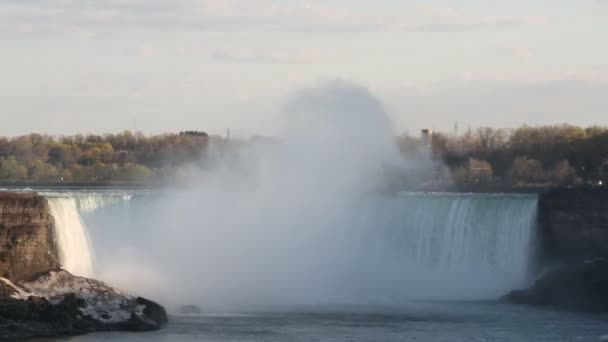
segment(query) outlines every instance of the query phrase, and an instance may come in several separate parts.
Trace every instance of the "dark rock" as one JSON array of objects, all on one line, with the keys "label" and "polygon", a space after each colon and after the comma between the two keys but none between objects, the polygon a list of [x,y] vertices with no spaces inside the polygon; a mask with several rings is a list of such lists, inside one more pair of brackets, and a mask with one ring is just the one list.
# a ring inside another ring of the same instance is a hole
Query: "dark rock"
[{"label": "dark rock", "polygon": [[17,290],[13,287],[3,281],[0,281],[0,299],[5,299],[12,298],[17,292]]},{"label": "dark rock", "polygon": [[150,300],[140,297],[135,300],[138,305],[144,305],[145,307],[143,311],[143,314],[151,319],[158,323],[159,327],[163,325],[168,323],[168,319],[166,311],[162,306]]},{"label": "dark rock", "polygon": [[526,304],[540,306],[546,306],[568,310],[589,312],[604,313],[608,312],[608,262],[597,262],[568,267],[550,272],[543,276],[528,290],[513,291],[502,299],[517,304]]},{"label": "dark rock", "polygon": [[138,332],[158,330],[162,324],[149,318],[145,316],[139,315],[135,313],[132,313],[130,318],[128,321],[117,324],[118,330],[133,331]]},{"label": "dark rock", "polygon": [[83,334],[92,330],[82,318],[75,314],[73,310],[65,310],[70,305],[58,304],[52,304],[43,298],[37,297],[31,297],[27,300],[23,300],[13,299],[0,302],[0,313],[4,319],[0,323],[0,339],[10,339],[21,338],[44,337],[70,336]]},{"label": "dark rock", "polygon": [[29,296],[27,300],[10,298],[0,301],[0,315],[3,319],[0,323],[0,339],[9,338],[49,337],[70,336],[83,334],[94,331],[108,331],[112,330],[129,331],[148,331],[160,329],[168,321],[165,309],[155,302],[139,297],[134,297],[123,295],[102,282],[72,275],[65,271],[53,271],[28,282],[23,281],[18,283],[22,293],[42,289],[49,294],[53,293],[52,300],[38,296]]},{"label": "dark rock", "polygon": [[540,240],[542,249],[540,256],[543,264],[574,265],[597,258],[608,258],[608,188],[557,188],[540,194],[538,211]]}]

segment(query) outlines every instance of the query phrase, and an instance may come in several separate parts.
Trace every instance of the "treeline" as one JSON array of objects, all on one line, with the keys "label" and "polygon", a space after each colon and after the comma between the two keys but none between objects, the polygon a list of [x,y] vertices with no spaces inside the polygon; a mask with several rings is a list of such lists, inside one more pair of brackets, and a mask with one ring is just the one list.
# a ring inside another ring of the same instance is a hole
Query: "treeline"
[{"label": "treeline", "polygon": [[[405,156],[431,150],[438,169],[430,181],[436,184],[454,183],[459,184],[494,184],[504,186],[598,185],[608,183],[608,127],[593,127],[583,128],[567,125],[529,127],[525,126],[515,129],[497,129],[485,127],[467,131],[462,134],[449,134],[438,132],[427,132],[422,136],[400,135],[399,144],[402,152]],[[196,163],[203,166],[213,165],[214,158],[221,158],[222,153],[210,153],[209,145],[215,146],[214,151],[222,151],[222,147],[234,147],[243,146],[243,142],[228,142],[223,137],[211,136],[202,131],[186,131],[178,133],[149,136],[127,131],[119,134],[93,135],[54,136],[34,134],[11,138],[0,138],[0,181],[29,182],[128,182],[155,181],[174,174],[182,165]],[[251,142],[275,140],[264,138],[252,138]]]},{"label": "treeline", "polygon": [[47,135],[33,134],[12,138],[0,138],[0,181],[91,182],[118,181],[130,182],[151,180],[170,173],[182,164],[198,160],[212,139],[222,141],[220,137],[210,137],[207,133],[199,131],[188,131],[177,134],[169,134],[149,136],[127,131],[119,134],[93,135],[79,135],[55,137]]},{"label": "treeline", "polygon": [[427,136],[417,138],[406,136],[400,138],[401,150],[407,153],[421,144],[430,144],[435,157],[448,167],[448,176],[453,182],[462,184],[471,183],[492,183],[513,186],[595,185],[605,185],[608,181],[608,127],[593,127],[583,128],[565,124],[561,125],[531,127],[526,125],[516,129],[497,129],[485,127],[467,131],[463,134],[432,133]]}]

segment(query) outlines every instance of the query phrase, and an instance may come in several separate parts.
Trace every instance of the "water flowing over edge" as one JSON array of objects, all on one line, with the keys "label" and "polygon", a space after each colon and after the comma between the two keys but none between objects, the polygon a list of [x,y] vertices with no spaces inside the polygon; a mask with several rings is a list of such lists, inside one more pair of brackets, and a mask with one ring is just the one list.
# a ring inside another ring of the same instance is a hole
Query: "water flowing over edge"
[{"label": "water flowing over edge", "polygon": [[94,254],[93,244],[90,238],[88,228],[80,215],[93,212],[101,208],[132,199],[132,193],[95,193],[73,192],[38,192],[48,200],[50,212],[55,221],[55,241],[57,248],[60,265],[66,270],[75,275],[90,277],[94,275]]},{"label": "water flowing over edge", "polygon": [[[361,263],[376,263],[369,268],[392,267],[395,274],[402,274],[400,278],[414,292],[420,292],[414,297],[432,299],[449,298],[472,299],[492,299],[512,289],[526,286],[532,280],[532,266],[535,253],[537,210],[537,195],[430,193],[413,193],[403,192],[393,196],[374,196],[364,201],[357,215],[358,227],[364,258]],[[477,289],[477,294],[471,294],[471,289]]]},{"label": "water flowing over edge", "polygon": [[[335,242],[339,251],[335,256],[343,259],[343,273],[350,277],[365,276],[366,281],[352,281],[343,291],[349,298],[366,298],[370,293],[382,297],[381,302],[390,302],[396,298],[423,299],[494,299],[512,289],[524,287],[531,279],[531,264],[534,254],[537,196],[531,195],[427,193],[403,193],[393,195],[372,195],[358,202],[356,210],[349,213],[342,228],[344,240]],[[87,228],[79,214],[86,214],[84,220],[96,219],[90,213],[101,210],[101,215],[111,219],[114,204],[130,200],[133,194],[65,193],[59,194],[47,193],[52,212],[57,221],[57,242],[61,264],[70,272],[81,275],[92,275],[94,271],[93,245],[89,239]],[[368,281],[374,277],[378,281]]]},{"label": "water flowing over edge", "polygon": [[55,221],[55,237],[60,265],[69,272],[76,275],[88,277],[93,276],[93,269],[94,255],[89,238],[87,229],[81,218],[77,208],[77,201],[73,198],[47,197],[51,213]]}]

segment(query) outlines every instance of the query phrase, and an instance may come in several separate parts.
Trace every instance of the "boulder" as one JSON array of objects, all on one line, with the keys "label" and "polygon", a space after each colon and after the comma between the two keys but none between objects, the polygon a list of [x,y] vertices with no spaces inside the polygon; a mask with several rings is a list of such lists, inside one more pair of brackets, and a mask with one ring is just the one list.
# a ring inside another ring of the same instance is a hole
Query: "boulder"
[{"label": "boulder", "polygon": [[201,314],[202,311],[201,310],[198,306],[192,305],[184,305],[179,308],[179,313],[182,314],[188,315],[189,314]]},{"label": "boulder", "polygon": [[83,334],[88,332],[116,330],[125,331],[144,331],[157,330],[168,322],[165,309],[155,302],[139,297],[134,297],[121,292],[100,281],[72,275],[65,270],[43,273],[32,281],[21,281],[15,284],[5,280],[0,281],[12,296],[0,301],[0,337],[13,338],[67,336]]},{"label": "boulder", "polygon": [[600,261],[598,262],[581,264],[564,268],[549,272],[536,281],[532,288],[512,292],[507,295],[503,299],[512,303],[551,307],[568,310],[601,313],[608,313],[608,262]]}]

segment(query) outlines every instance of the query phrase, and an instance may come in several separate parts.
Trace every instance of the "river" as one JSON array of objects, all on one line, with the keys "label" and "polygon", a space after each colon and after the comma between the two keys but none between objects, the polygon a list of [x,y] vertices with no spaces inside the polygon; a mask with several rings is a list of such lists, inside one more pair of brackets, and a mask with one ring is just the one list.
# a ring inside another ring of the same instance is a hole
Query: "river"
[{"label": "river", "polygon": [[512,305],[496,302],[436,302],[432,303],[415,303],[402,307],[301,308],[297,311],[233,314],[210,314],[198,316],[172,316],[169,325],[161,331],[146,333],[99,333],[68,339],[72,341],[206,341],[211,342],[244,341],[363,341],[376,342],[380,341],[473,342],[583,342],[605,340],[608,329],[605,317],[591,316]]},{"label": "river", "polygon": [[[608,340],[607,317],[512,305],[497,300],[508,291],[528,286],[541,271],[535,261],[536,196],[495,194],[436,194],[404,193],[389,195],[371,195],[362,200],[333,208],[330,215],[314,206],[294,211],[280,207],[252,206],[247,194],[238,194],[245,205],[230,202],[230,212],[222,211],[228,204],[222,196],[196,197],[175,192],[115,189],[62,191],[38,189],[49,201],[63,229],[80,238],[59,246],[66,264],[78,272],[104,280],[122,289],[152,298],[167,306],[171,321],[163,330],[147,333],[98,333],[68,339],[72,341],[483,341],[552,341],[589,341]],[[197,305],[203,310],[200,315],[179,315],[179,305]]]}]

